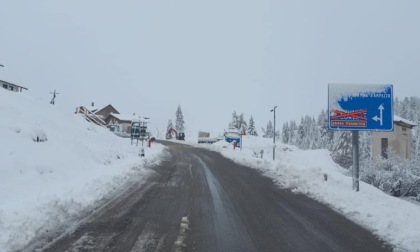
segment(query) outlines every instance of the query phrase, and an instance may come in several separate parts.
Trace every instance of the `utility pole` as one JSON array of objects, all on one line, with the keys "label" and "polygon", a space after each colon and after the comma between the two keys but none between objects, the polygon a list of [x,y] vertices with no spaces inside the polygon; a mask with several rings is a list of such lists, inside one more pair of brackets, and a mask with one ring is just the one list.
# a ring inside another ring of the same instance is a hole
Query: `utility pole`
[{"label": "utility pole", "polygon": [[275,143],[276,127],[276,110],[277,106],[273,106],[275,107],[271,110],[269,111],[274,112],[274,125],[273,140],[273,162],[275,159],[275,150],[276,146]]},{"label": "utility pole", "polygon": [[54,105],[55,103],[55,99],[57,94],[61,94],[59,93],[57,93],[55,89],[54,92],[50,92],[50,94],[53,94],[53,97],[51,101],[50,100],[50,104]]}]

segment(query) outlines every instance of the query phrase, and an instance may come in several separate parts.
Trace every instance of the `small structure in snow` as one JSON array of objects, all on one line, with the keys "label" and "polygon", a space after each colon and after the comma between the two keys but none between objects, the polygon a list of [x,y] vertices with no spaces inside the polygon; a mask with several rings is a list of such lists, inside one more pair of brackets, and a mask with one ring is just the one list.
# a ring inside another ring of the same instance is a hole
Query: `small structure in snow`
[{"label": "small structure in snow", "polygon": [[210,132],[206,132],[200,131],[198,134],[198,143],[207,143],[211,144],[216,142],[220,140],[218,138],[210,137]]},{"label": "small structure in snow", "polygon": [[133,116],[127,115],[123,115],[115,113],[110,113],[104,120],[107,125],[107,127],[111,129],[114,133],[123,134],[127,134],[127,136],[128,136],[131,130],[131,125],[133,120]]},{"label": "small structure in snow", "polygon": [[394,116],[394,131],[390,132],[373,132],[372,137],[373,152],[373,156],[376,157],[388,158],[388,154],[389,150],[395,153],[401,157],[409,159],[412,153],[412,130],[417,124],[408,120],[398,116]]},{"label": "small structure in snow", "polygon": [[4,89],[6,89],[10,91],[17,92],[22,92],[22,90],[27,90],[29,89],[12,83],[1,80],[0,79],[0,83]]}]

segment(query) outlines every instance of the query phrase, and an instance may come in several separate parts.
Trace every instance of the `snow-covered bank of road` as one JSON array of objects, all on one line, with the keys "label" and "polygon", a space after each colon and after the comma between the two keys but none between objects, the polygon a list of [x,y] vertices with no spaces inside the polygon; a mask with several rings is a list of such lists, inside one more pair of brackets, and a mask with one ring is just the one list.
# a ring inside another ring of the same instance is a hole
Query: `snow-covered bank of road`
[{"label": "snow-covered bank of road", "polygon": [[158,162],[164,147],[159,144],[153,144],[151,149],[145,148],[146,158],[139,158],[139,147],[131,146],[129,140],[117,137],[106,129],[94,125],[86,121],[78,115],[60,112],[55,107],[48,104],[41,104],[23,93],[15,93],[0,89],[0,111],[2,118],[0,125],[0,251],[13,251],[29,241],[36,235],[71,219],[84,209],[91,206],[117,189],[121,185],[133,178],[140,179],[147,176],[150,171],[144,169],[145,163]]},{"label": "snow-covered bank of road", "polygon": [[[258,169],[271,178],[282,187],[291,189],[295,192],[305,194],[332,207],[354,221],[365,227],[386,241],[395,246],[396,251],[420,251],[420,208],[416,205],[388,195],[368,184],[361,182],[359,192],[352,191],[352,178],[343,174],[343,169],[333,162],[328,151],[322,150],[303,151],[293,146],[277,144],[276,161],[272,161],[272,140],[249,136],[245,136],[242,151],[239,149],[233,150],[232,146],[223,141],[218,142],[212,145],[201,145],[221,153],[225,156],[239,163]],[[262,149],[264,153],[263,158],[257,157]],[[324,174],[327,174],[327,181],[324,180]]]}]

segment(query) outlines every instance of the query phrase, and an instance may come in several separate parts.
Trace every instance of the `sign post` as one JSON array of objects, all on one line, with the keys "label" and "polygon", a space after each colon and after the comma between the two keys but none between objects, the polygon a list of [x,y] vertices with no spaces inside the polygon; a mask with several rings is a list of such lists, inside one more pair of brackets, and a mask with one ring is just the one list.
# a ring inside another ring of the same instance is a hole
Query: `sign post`
[{"label": "sign post", "polygon": [[381,84],[377,85],[367,84],[329,84],[328,90],[329,104],[329,130],[345,130],[352,131],[353,171],[353,189],[359,192],[359,131],[393,131],[393,86],[389,84]]},{"label": "sign post", "polygon": [[359,131],[352,131],[352,145],[353,163],[353,167],[352,171],[353,177],[353,190],[359,191]]}]

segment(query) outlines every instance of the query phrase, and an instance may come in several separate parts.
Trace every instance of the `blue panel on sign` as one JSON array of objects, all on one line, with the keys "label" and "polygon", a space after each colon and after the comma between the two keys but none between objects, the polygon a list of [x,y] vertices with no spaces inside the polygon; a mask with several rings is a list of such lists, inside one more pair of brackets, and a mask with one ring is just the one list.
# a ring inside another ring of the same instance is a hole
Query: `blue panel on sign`
[{"label": "blue panel on sign", "polygon": [[361,130],[384,131],[393,131],[393,85],[361,85],[339,84],[329,84],[329,129],[334,130]]}]

